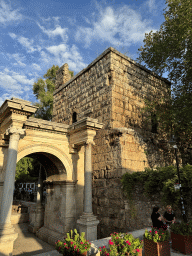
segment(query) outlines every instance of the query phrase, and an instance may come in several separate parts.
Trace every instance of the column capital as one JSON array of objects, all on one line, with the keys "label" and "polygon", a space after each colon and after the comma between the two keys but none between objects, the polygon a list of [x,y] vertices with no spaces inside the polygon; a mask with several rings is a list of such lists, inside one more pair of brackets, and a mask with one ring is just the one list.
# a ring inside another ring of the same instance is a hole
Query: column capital
[{"label": "column capital", "polygon": [[91,139],[89,140],[88,140],[83,144],[86,145],[95,145],[95,142]]},{"label": "column capital", "polygon": [[25,129],[23,129],[15,127],[9,127],[6,131],[6,133],[5,131],[6,135],[16,134],[19,135],[25,135]]}]

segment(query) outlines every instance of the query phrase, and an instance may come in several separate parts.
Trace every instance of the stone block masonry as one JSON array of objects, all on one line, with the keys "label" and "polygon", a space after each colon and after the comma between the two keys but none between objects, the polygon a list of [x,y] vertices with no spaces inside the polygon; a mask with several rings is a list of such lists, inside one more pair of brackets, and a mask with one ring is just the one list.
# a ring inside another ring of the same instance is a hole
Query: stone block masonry
[{"label": "stone block masonry", "polygon": [[[159,99],[163,97],[169,99],[170,95],[170,82],[145,68],[111,47],[98,56],[93,62],[71,79],[69,73],[67,63],[58,70],[56,80],[56,88],[54,93],[53,114],[53,121],[63,123],[70,125],[84,117],[89,117],[97,119],[104,124],[103,129],[99,130],[94,140],[95,144],[92,151],[93,187],[93,211],[101,221],[98,227],[100,231],[100,237],[108,236],[111,232],[119,230],[123,231],[134,226],[132,221],[131,227],[129,220],[130,216],[126,215],[124,201],[117,196],[120,195],[120,178],[126,172],[143,171],[147,167],[154,168],[158,166],[164,166],[172,163],[172,156],[167,145],[167,139],[165,134],[158,133],[158,127],[153,128],[153,122],[147,117],[151,117],[151,113],[147,113],[143,111],[146,100],[150,101]],[[141,221],[137,221],[137,228],[143,228],[146,219],[146,215],[141,215]],[[152,202],[148,204],[151,212]],[[141,203],[138,201],[139,208]]]}]

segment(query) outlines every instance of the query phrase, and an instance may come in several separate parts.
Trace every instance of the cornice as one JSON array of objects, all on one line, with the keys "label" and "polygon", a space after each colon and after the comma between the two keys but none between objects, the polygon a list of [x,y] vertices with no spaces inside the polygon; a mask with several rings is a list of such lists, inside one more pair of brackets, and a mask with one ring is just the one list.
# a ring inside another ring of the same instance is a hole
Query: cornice
[{"label": "cornice", "polygon": [[66,134],[68,131],[69,126],[65,124],[58,123],[45,120],[43,120],[36,118],[28,118],[24,124],[24,127],[27,129],[40,131],[49,132],[57,134]]}]

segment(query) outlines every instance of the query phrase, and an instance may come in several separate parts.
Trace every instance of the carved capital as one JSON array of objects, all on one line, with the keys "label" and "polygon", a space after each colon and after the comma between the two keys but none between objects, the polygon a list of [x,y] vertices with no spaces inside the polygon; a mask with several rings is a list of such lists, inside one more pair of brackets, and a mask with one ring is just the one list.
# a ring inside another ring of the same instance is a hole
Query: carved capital
[{"label": "carved capital", "polygon": [[6,135],[16,134],[19,135],[25,135],[25,129],[23,129],[15,127],[11,127],[6,130]]},{"label": "carved capital", "polygon": [[95,145],[95,142],[91,139],[89,140],[87,140],[84,145]]}]

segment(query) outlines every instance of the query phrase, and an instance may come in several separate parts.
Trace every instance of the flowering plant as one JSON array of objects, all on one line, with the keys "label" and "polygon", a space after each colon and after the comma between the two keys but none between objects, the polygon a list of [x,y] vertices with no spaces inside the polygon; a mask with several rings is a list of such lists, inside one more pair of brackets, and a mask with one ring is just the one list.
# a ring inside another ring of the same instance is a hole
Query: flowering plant
[{"label": "flowering plant", "polygon": [[138,253],[143,246],[143,241],[140,241],[139,238],[134,238],[131,234],[125,233],[127,234],[123,233],[124,234],[113,232],[115,233],[111,234],[111,238],[109,241],[109,249],[105,249],[107,248],[104,246],[99,248],[101,253],[101,256],[108,256],[123,255],[127,255],[129,252],[131,256],[132,255],[137,256],[138,254]]},{"label": "flowering plant", "polygon": [[171,231],[176,234],[185,235],[189,236],[190,234],[192,237],[192,221],[191,221],[187,223],[186,223],[182,221],[181,223],[176,223],[171,225],[170,228]]},{"label": "flowering plant", "polygon": [[152,230],[148,231],[146,228],[144,235],[144,238],[150,240],[152,240],[157,243],[158,242],[166,241],[170,239],[170,235],[168,230],[165,230],[161,228],[160,229],[156,229],[152,227]]},{"label": "flowering plant", "polygon": [[74,255],[79,255],[89,250],[91,246],[91,244],[88,239],[87,241],[85,238],[85,233],[83,232],[82,231],[81,236],[78,234],[76,229],[74,229],[74,233],[72,229],[70,232],[71,233],[67,233],[67,237],[65,237],[63,241],[58,240],[55,244],[55,247],[58,252],[69,256]]}]

